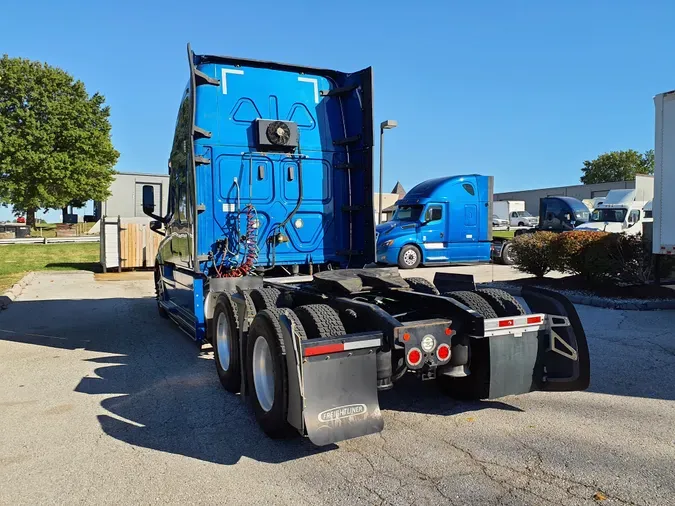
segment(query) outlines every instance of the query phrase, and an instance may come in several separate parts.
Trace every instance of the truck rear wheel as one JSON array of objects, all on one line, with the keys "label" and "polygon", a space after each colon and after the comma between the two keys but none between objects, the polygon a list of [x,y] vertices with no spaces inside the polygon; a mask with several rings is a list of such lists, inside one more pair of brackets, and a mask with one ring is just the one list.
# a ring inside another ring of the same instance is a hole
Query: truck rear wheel
[{"label": "truck rear wheel", "polygon": [[398,257],[398,264],[399,268],[404,269],[411,269],[415,268],[419,266],[421,262],[421,254],[420,249],[413,245],[405,245],[401,250]]},{"label": "truck rear wheel", "polygon": [[513,265],[515,260],[513,253],[512,246],[511,242],[505,242],[502,247],[500,259],[503,265]]},{"label": "truck rear wheel", "polygon": [[454,299],[480,314],[485,318],[498,318],[497,314],[488,302],[476,292],[466,291],[457,291],[453,292],[448,292],[443,295]]},{"label": "truck rear wheel", "polygon": [[239,343],[238,309],[230,294],[221,294],[216,304],[213,317],[209,324],[210,338],[214,352],[214,359],[219,379],[224,388],[229,392],[236,393],[240,391],[241,375]]},{"label": "truck rear wheel", "polygon": [[247,360],[247,378],[249,387],[252,391],[251,398],[255,416],[263,431],[271,438],[281,438],[288,437],[294,434],[294,428],[287,422],[288,402],[288,378],[283,337],[280,318],[284,314],[293,322],[296,333],[302,341],[307,338],[301,323],[293,311],[289,309],[268,309],[257,313],[248,331]]},{"label": "truck rear wheel", "polygon": [[408,284],[415,292],[435,295],[439,295],[440,293],[434,284],[427,280],[423,278],[419,277],[410,277],[404,279]]},{"label": "truck rear wheel", "polygon": [[489,289],[479,289],[475,291],[488,302],[499,318],[500,317],[505,317],[525,315],[526,312],[520,303],[512,296],[503,290],[487,288]]},{"label": "truck rear wheel", "polygon": [[250,296],[254,304],[257,311],[261,311],[267,309],[272,309],[285,306],[281,292],[277,289],[272,287],[263,287],[265,288],[254,289],[250,291]]},{"label": "truck rear wheel", "polygon": [[344,326],[337,312],[330,306],[323,304],[311,304],[296,308],[295,312],[305,331],[308,338],[322,338],[340,336],[346,333]]},{"label": "truck rear wheel", "polygon": [[[453,377],[442,374],[437,374],[437,381],[441,389],[454,398],[466,400],[486,399],[489,395],[490,374],[489,351],[489,339],[470,339],[469,372],[468,376],[462,377]],[[477,293],[466,291],[458,291],[445,294],[479,313],[485,318],[496,318],[497,314],[487,301],[487,300]]]}]

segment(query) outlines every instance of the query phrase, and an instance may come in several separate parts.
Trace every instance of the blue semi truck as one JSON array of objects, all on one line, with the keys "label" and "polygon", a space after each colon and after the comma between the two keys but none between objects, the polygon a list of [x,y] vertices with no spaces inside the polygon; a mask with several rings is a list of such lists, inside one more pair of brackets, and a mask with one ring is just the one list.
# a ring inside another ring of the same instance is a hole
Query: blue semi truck
[{"label": "blue semi truck", "polygon": [[[493,177],[472,174],[451,176],[424,181],[411,189],[396,205],[396,210],[391,220],[376,227],[376,257],[378,264],[395,265],[403,269],[411,269],[422,265],[443,265],[459,263],[495,262],[508,265],[513,264],[510,240],[505,238],[493,238],[492,227]],[[589,220],[589,211],[582,202],[574,198],[562,196],[553,196],[540,199],[539,222],[536,228],[518,230],[515,234],[535,232],[539,230],[562,232],[571,230]]]},{"label": "blue semi truck", "polygon": [[392,220],[377,226],[377,262],[392,265],[405,269],[415,268],[422,264],[446,264],[464,262],[490,262],[492,249],[492,177],[474,174],[443,177],[422,182],[414,187],[398,202]]},{"label": "blue semi truck", "polygon": [[216,372],[225,390],[249,402],[263,431],[273,438],[300,433],[319,446],[383,430],[377,392],[392,388],[406,373],[437,382],[452,395],[465,398],[491,398],[536,390],[555,391],[582,390],[588,386],[590,369],[586,339],[575,309],[566,298],[547,290],[527,289],[523,293],[529,312],[514,298],[500,290],[476,289],[471,276],[438,275],[433,283],[401,277],[397,268],[374,268],[372,72],[370,68],[352,73],[230,57],[194,54],[188,45],[189,80],[182,93],[169,163],[170,185],[168,214],[156,216],[153,186],[143,187],[143,210],[152,217],[151,228],[163,236],[156,259],[155,282],[159,315],[172,319],[199,343],[212,345]]}]

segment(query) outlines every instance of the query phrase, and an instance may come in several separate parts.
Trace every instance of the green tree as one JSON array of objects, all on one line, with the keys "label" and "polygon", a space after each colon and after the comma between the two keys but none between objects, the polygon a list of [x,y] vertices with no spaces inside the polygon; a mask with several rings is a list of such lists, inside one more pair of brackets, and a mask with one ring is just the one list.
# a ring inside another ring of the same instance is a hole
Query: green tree
[{"label": "green tree", "polygon": [[654,151],[650,150],[643,153],[633,150],[627,150],[625,151],[616,151],[602,154],[595,159],[591,161],[586,160],[582,169],[583,174],[580,179],[583,184],[589,184],[630,180],[634,179],[636,174],[654,174]]},{"label": "green tree", "polygon": [[115,174],[113,167],[119,156],[112,144],[110,136],[109,108],[103,96],[97,93],[89,96],[83,83],[59,68],[21,58],[10,58],[5,54],[0,61],[0,204],[11,204],[16,212],[26,212],[28,224],[35,225],[35,212],[39,209],[61,209],[73,202],[84,202],[88,200],[104,200],[109,194],[109,187]]}]

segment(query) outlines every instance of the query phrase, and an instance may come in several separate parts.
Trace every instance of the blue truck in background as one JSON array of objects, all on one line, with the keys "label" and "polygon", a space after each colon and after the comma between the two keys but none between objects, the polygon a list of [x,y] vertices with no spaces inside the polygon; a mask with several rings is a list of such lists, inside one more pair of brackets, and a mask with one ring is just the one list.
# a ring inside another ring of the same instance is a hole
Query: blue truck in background
[{"label": "blue truck in background", "polygon": [[[157,252],[154,277],[159,315],[172,320],[198,343],[212,345],[215,370],[224,389],[248,401],[262,430],[273,439],[301,433],[318,446],[381,431],[384,425],[377,392],[390,389],[409,372],[423,380],[434,380],[451,395],[463,398],[494,398],[533,391],[583,391],[589,384],[590,368],[586,339],[574,306],[557,292],[525,287],[521,296],[527,307],[502,290],[476,288],[472,277],[437,274],[434,283],[415,278],[403,279],[396,267],[377,267],[373,202],[373,120],[372,69],[352,73],[232,57],[194,54],[188,44],[189,79],[181,97],[169,161],[170,191],[167,215],[156,216],[154,187],[143,187],[143,211],[152,218],[151,229],[164,236]],[[441,201],[410,201],[409,218],[429,204],[428,224],[458,217],[465,225],[465,245],[448,254],[469,256],[486,254],[485,231],[478,223],[491,212],[481,201],[467,199],[465,204]],[[482,199],[491,191],[491,181],[477,177],[447,183]],[[406,221],[402,210],[398,222]]]},{"label": "blue truck in background", "polygon": [[445,264],[463,262],[486,262],[490,260],[492,248],[492,213],[493,177],[474,174],[444,177],[425,181],[415,186],[398,202],[392,220],[377,226],[377,262],[409,269],[417,267],[421,264]]},{"label": "blue truck in background", "polygon": [[[494,262],[509,265],[514,261],[509,238],[493,237],[492,226],[493,177],[472,174],[443,177],[425,181],[417,185],[396,204],[396,210],[391,220],[376,226],[377,263],[396,266],[402,269],[411,269],[422,265],[444,265],[458,263]],[[579,199],[563,196],[553,196],[540,199],[539,220],[537,227],[517,230],[516,235],[535,232],[539,230],[561,232],[572,230],[589,219],[588,209]]]}]

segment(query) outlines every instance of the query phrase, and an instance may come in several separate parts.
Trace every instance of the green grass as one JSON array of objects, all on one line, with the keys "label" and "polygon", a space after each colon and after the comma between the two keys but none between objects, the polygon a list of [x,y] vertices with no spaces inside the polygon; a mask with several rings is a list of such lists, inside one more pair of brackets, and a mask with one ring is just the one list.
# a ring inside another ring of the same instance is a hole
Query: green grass
[{"label": "green grass", "polygon": [[493,231],[493,237],[497,238],[501,238],[512,239],[514,236],[515,231],[501,230],[503,231]]},{"label": "green grass", "polygon": [[86,270],[97,271],[101,268],[99,263],[100,251],[100,245],[96,243],[76,243],[74,244],[49,244],[45,245],[25,244],[0,246],[0,293],[19,280],[26,273],[30,271],[51,270]]},{"label": "green grass", "polygon": [[[32,228],[31,233],[31,237],[41,237],[52,238],[56,237],[56,224],[38,224],[37,227]],[[78,228],[79,235],[84,235],[92,228],[95,223],[79,223],[75,226]]]}]

